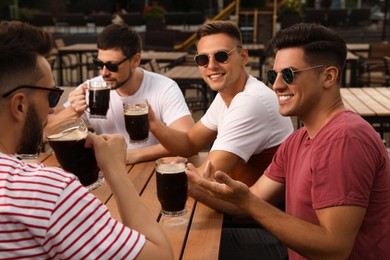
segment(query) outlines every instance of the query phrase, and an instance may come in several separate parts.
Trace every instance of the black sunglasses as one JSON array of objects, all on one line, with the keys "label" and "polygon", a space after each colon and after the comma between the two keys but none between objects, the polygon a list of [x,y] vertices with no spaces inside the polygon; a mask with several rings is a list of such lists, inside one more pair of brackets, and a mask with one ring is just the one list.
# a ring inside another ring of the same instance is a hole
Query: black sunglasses
[{"label": "black sunglasses", "polygon": [[[325,67],[325,65],[319,65],[311,67],[295,70],[294,70],[291,68],[286,68],[281,70],[283,80],[288,84],[291,84],[294,80],[295,73],[312,69],[323,67]],[[278,71],[274,70],[269,70],[267,73],[267,77],[270,84],[272,85],[275,83],[277,76]]]},{"label": "black sunglasses", "polygon": [[[218,51],[214,53],[214,58],[217,62],[222,63],[226,63],[230,54],[231,53],[238,48],[242,48],[242,46],[236,46],[236,47],[229,51]],[[199,54],[194,57],[195,63],[199,66],[207,66],[207,65],[209,62],[209,58],[211,54],[205,55],[207,54]]]},{"label": "black sunglasses", "polygon": [[53,87],[49,88],[36,86],[28,85],[20,85],[8,91],[1,96],[4,98],[5,98],[9,96],[15,92],[23,88],[40,90],[49,91],[48,102],[49,100],[49,106],[50,108],[54,108],[57,105],[64,90],[61,89],[57,87]]},{"label": "black sunglasses", "polygon": [[93,59],[94,64],[99,70],[103,70],[104,65],[109,71],[113,72],[117,72],[119,69],[119,65],[123,63],[132,57],[134,55],[132,55],[125,58],[119,62],[117,63],[113,63],[109,62],[105,63],[101,61],[95,57]]}]

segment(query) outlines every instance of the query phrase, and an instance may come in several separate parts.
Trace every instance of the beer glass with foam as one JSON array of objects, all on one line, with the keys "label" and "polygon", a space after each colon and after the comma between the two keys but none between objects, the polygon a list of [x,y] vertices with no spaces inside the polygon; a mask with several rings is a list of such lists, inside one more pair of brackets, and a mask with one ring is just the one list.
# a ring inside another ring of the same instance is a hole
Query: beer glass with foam
[{"label": "beer glass with foam", "polygon": [[96,159],[92,148],[85,148],[85,144],[88,133],[88,128],[84,121],[80,118],[76,119],[72,119],[61,122],[46,132],[46,137],[49,142],[49,144],[53,150],[58,161],[63,169],[76,175],[82,184],[90,191],[94,190],[102,184],[104,180],[101,172],[97,165]]},{"label": "beer glass with foam", "polygon": [[132,98],[123,103],[125,124],[130,139],[130,143],[143,143],[149,141],[149,123],[148,104],[147,99],[141,98]]},{"label": "beer glass with foam", "polygon": [[164,157],[156,160],[156,172],[157,194],[158,199],[161,205],[161,214],[168,216],[180,216],[186,214],[187,211],[186,207],[186,203],[188,195],[188,185],[187,176],[185,172],[187,161],[187,159],[182,157]]},{"label": "beer glass with foam", "polygon": [[110,96],[111,84],[105,82],[101,80],[91,80],[87,82],[89,94],[88,95],[89,118],[105,119],[109,108]]}]

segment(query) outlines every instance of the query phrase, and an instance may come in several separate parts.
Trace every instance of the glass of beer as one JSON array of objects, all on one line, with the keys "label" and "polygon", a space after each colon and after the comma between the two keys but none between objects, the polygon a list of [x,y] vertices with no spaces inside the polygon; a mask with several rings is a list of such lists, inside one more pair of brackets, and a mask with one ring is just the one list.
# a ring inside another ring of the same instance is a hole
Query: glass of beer
[{"label": "glass of beer", "polygon": [[89,117],[91,118],[106,119],[106,116],[109,108],[110,96],[111,84],[100,80],[91,80],[87,82],[89,94],[88,101],[90,102],[88,103],[89,109]]},{"label": "glass of beer", "polygon": [[94,190],[102,184],[104,180],[101,172],[97,165],[96,159],[92,148],[85,148],[86,138],[89,132],[86,123],[80,118],[76,119],[72,119],[61,122],[46,132],[46,137],[49,142],[49,144],[53,150],[58,161],[63,169],[76,175],[83,186],[85,186],[90,191]]},{"label": "glass of beer", "polygon": [[15,155],[17,158],[24,160],[35,160],[39,158],[41,148],[42,148],[43,143],[39,143],[41,144],[37,144],[37,148],[35,149],[32,147],[30,147],[30,151],[17,152]]},{"label": "glass of beer", "polygon": [[149,139],[149,123],[148,104],[147,99],[141,98],[134,98],[136,99],[131,99],[127,101],[123,104],[124,111],[125,125],[130,138],[130,143],[134,143],[134,144],[147,142]]},{"label": "glass of beer", "polygon": [[182,157],[164,157],[156,160],[156,174],[157,192],[157,196],[162,208],[161,210],[161,214],[167,216],[179,216],[183,215],[187,213],[186,204],[187,199],[188,195],[188,185],[187,176],[185,172],[187,161],[187,159]]}]

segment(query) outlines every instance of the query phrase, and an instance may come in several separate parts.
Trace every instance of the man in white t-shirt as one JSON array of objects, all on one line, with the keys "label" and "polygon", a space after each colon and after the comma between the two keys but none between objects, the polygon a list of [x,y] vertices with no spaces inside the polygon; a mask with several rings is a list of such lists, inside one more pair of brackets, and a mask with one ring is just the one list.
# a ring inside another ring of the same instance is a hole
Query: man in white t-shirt
[{"label": "man in white t-shirt", "polygon": [[64,104],[65,109],[50,117],[47,129],[59,122],[71,117],[80,116],[86,120],[98,134],[104,133],[109,134],[118,133],[123,135],[126,139],[128,147],[127,158],[127,163],[131,164],[141,161],[151,160],[171,154],[158,142],[151,132],[149,142],[138,144],[131,144],[125,126],[123,108],[123,102],[137,98],[146,98],[155,110],[156,116],[168,126],[179,131],[186,131],[195,125],[182,93],[176,82],[162,75],[144,70],[139,67],[141,60],[141,39],[138,33],[125,24],[123,25],[111,24],[104,29],[97,39],[98,55],[94,62],[100,70],[100,78],[111,84],[113,89],[110,93],[110,104],[106,119],[91,119],[85,111],[88,107],[86,95],[87,86],[84,82],[75,90],[70,93],[68,101]]},{"label": "man in white t-shirt", "polygon": [[[278,103],[275,93],[263,83],[248,74],[245,69],[248,59],[248,51],[242,47],[241,35],[236,25],[225,21],[216,21],[202,26],[197,33],[197,54],[195,59],[204,80],[212,90],[219,92],[204,116],[192,129],[185,133],[169,129],[151,113],[150,123],[152,132],[163,145],[171,152],[185,156],[190,156],[209,144],[213,144],[208,158],[216,170],[222,170],[228,173],[233,178],[241,181],[250,186],[258,179],[269,164],[278,147],[293,131],[291,120],[280,115],[278,111]],[[200,172],[204,171],[205,163],[200,168]],[[196,190],[190,190],[190,195]]]}]

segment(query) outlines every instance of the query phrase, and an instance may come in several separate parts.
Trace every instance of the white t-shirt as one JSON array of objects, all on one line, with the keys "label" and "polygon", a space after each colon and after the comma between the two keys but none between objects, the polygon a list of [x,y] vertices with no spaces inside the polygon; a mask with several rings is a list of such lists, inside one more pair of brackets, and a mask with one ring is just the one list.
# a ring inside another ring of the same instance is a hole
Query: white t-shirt
[{"label": "white t-shirt", "polygon": [[293,127],[290,118],[281,116],[279,110],[277,98],[275,93],[263,83],[250,75],[243,91],[237,94],[233,99],[229,108],[227,107],[218,93],[204,116],[201,118],[201,122],[208,128],[218,133],[211,150],[221,150],[230,152],[238,156],[247,162],[252,155],[260,153],[266,149],[279,145],[293,132]]},{"label": "white t-shirt", "polygon": [[[140,88],[134,95],[125,97],[120,96],[116,91],[111,91],[109,109],[107,113],[107,119],[90,119],[86,111],[82,116],[82,118],[89,123],[97,134],[122,134],[125,138],[129,149],[135,149],[160,143],[150,131],[149,133],[149,141],[144,143],[136,144],[131,144],[129,138],[125,125],[123,107],[123,102],[129,100],[137,98],[146,98],[151,106],[157,118],[158,118],[168,126],[181,117],[191,114],[190,113],[182,93],[176,82],[162,75],[144,70],[144,76]],[[91,80],[104,79],[100,76]],[[86,93],[86,99],[88,104],[88,90]],[[70,106],[69,102],[65,102],[64,106]]]}]

